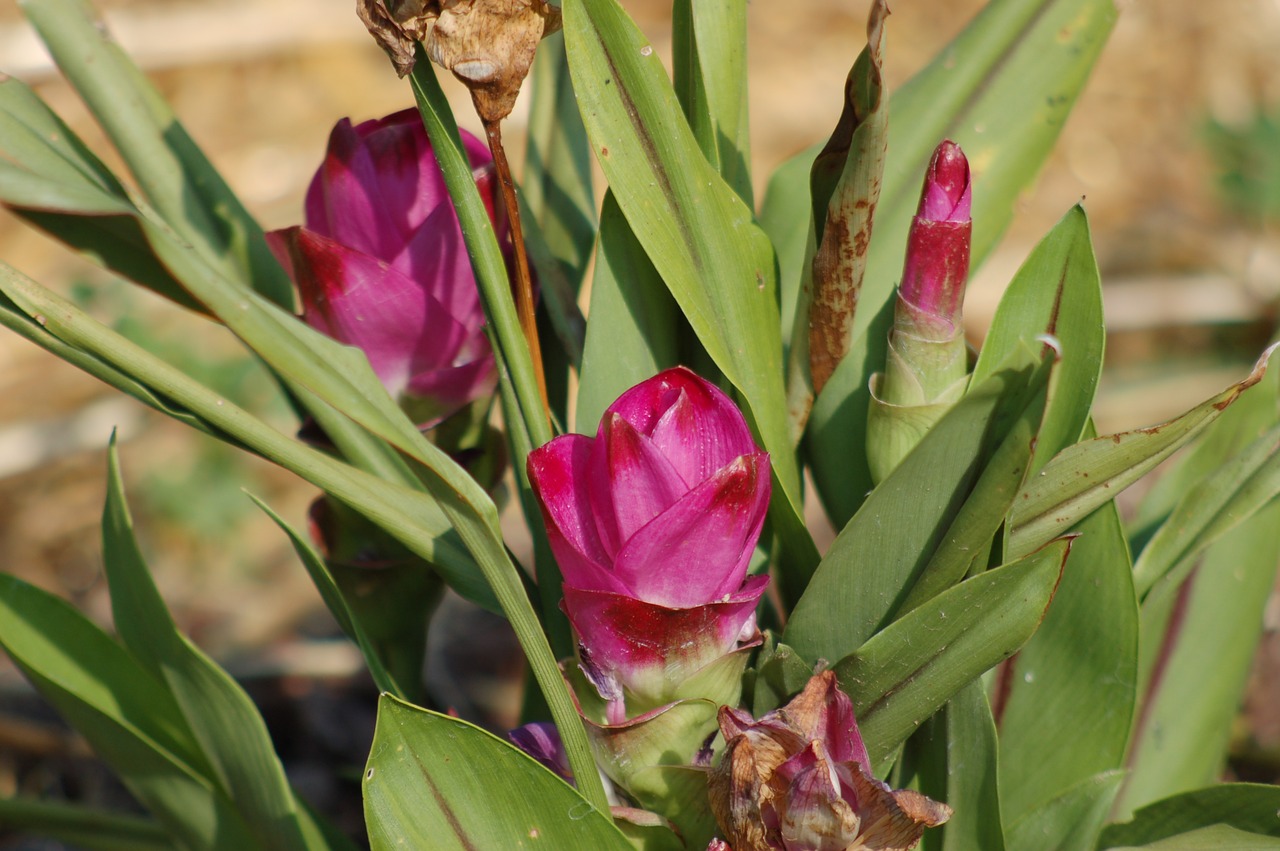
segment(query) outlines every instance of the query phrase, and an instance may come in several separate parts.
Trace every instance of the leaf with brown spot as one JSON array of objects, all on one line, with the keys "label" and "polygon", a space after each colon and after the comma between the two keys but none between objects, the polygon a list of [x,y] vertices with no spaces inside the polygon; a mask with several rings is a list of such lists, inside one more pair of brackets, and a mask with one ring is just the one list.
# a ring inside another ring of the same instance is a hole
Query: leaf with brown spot
[{"label": "leaf with brown spot", "polygon": [[[888,8],[882,0],[872,6],[867,29],[868,44],[858,57],[847,77],[843,112],[828,143],[816,159],[810,177],[816,247],[801,298],[810,297],[807,309],[797,310],[797,323],[807,324],[794,330],[790,395],[793,409],[807,413],[808,405],[796,404],[798,392],[811,398],[824,387],[831,374],[848,351],[882,179],[887,139],[887,98],[881,71]],[[806,357],[811,382],[804,382],[800,370]]]},{"label": "leaf with brown spot", "polygon": [[1014,557],[1029,552],[1071,527],[1123,490],[1197,435],[1221,415],[1222,411],[1262,378],[1270,356],[1280,344],[1276,344],[1266,350],[1246,378],[1171,421],[1152,427],[1099,437],[1070,446],[1055,457],[1027,485],[1015,503],[1010,521],[1011,529],[1008,550]]}]

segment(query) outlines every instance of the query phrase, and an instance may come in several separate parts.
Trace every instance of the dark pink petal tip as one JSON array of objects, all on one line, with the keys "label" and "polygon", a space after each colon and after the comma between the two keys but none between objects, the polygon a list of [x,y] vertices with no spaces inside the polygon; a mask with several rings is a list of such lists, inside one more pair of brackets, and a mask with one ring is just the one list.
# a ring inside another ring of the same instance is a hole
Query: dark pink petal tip
[{"label": "dark pink petal tip", "polygon": [[564,607],[583,646],[588,648],[592,664],[602,672],[624,683],[629,681],[628,673],[658,666],[669,670],[684,669],[687,674],[737,648],[745,628],[754,623],[755,608],[767,588],[769,577],[753,576],[748,579],[737,592],[711,604],[689,608],[672,608],[637,600],[625,594],[579,590],[566,585],[564,589]]},{"label": "dark pink petal tip", "polygon": [[936,148],[927,170],[920,205],[917,214],[919,218],[931,221],[964,223],[971,220],[971,185],[969,164],[960,146],[949,140],[945,140]]}]

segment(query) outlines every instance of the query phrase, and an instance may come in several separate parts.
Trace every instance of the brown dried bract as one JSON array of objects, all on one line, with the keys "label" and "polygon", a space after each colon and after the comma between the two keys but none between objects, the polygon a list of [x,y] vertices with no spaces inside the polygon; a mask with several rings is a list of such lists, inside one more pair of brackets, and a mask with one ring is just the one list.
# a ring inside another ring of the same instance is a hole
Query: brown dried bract
[{"label": "brown dried bract", "polygon": [[404,77],[412,70],[415,60],[415,43],[422,40],[439,14],[439,3],[434,0],[357,0],[357,14],[375,40],[389,56],[399,76]]},{"label": "brown dried bract", "polygon": [[543,0],[442,0],[438,3],[440,11],[424,42],[428,53],[435,62],[448,69],[471,91],[478,114],[486,123],[501,120],[511,112],[521,85],[532,64],[538,43],[545,36],[560,29],[560,11]]}]

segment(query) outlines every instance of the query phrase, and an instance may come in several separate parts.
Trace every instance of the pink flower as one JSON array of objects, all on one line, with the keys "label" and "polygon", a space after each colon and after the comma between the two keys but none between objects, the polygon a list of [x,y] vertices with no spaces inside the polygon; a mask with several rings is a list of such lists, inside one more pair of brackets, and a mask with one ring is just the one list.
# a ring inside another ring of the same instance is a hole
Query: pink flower
[{"label": "pink flower", "polygon": [[[484,315],[456,214],[417,111],[411,109],[354,126],[345,118],[332,130],[325,159],[309,186],[305,203],[306,225],[268,233],[269,244],[299,288],[306,323],[335,339],[363,350],[386,389],[424,427],[432,425],[473,400],[492,393],[497,379],[492,354],[483,332]],[[491,160],[484,144],[464,132],[464,141],[482,194],[493,218],[495,184]]]},{"label": "pink flower", "polygon": [[711,805],[721,829],[734,851],[904,851],[915,846],[926,828],[943,824],[952,810],[912,790],[893,790],[871,774],[866,748],[856,725],[851,701],[837,686],[835,675],[829,671],[813,676],[803,691],[785,706],[755,720],[749,714],[729,706],[720,707],[719,724],[727,749],[708,782]]},{"label": "pink flower", "polygon": [[768,455],[755,445],[743,416],[726,395],[685,368],[668,370],[628,390],[606,410],[595,438],[565,434],[530,454],[527,465],[534,492],[541,505],[551,547],[563,572],[564,608],[577,634],[583,670],[609,704],[612,723],[674,699],[676,688],[690,675],[756,637],[754,609],[767,584],[767,576],[747,576],[748,565],[763,524],[771,490]]}]

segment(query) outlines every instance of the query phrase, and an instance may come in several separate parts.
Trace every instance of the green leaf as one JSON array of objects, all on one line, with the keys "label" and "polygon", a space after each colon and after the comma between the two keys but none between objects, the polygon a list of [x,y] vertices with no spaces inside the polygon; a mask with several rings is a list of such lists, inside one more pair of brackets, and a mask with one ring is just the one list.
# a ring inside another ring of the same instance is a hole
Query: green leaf
[{"label": "green leaf", "polygon": [[360,649],[373,680],[379,691],[401,696],[404,690],[396,683],[376,652],[361,623],[349,606],[323,559],[304,536],[287,523],[263,501],[251,495],[251,499],[285,532],[330,612],[344,632]]},{"label": "green leaf", "polygon": [[85,851],[173,851],[176,847],[159,825],[149,819],[97,810],[82,806],[38,801],[20,798],[0,798],[0,829],[34,834],[67,843]]},{"label": "green leaf", "polygon": [[810,244],[817,244],[813,233],[808,178],[810,160],[796,159],[789,160],[777,169],[769,180],[759,214],[759,222],[776,250],[779,267],[780,322],[785,363],[789,360],[798,303],[801,297],[802,275],[807,263],[806,251]]},{"label": "green leaf", "polygon": [[1003,295],[970,380],[975,384],[998,367],[1020,345],[1032,345],[1039,335],[1052,335],[1060,349],[1060,364],[1050,392],[1050,400],[1037,436],[1036,455],[1030,472],[1037,472],[1060,451],[1080,439],[1087,420],[1102,367],[1105,342],[1100,274],[1091,244],[1088,222],[1083,209],[1078,204],[1043,238],[1023,263]]},{"label": "green leaf", "polygon": [[1123,771],[1116,770],[1101,773],[1081,781],[1057,797],[1026,813],[1008,827],[1009,847],[1024,851],[1093,851],[1096,842],[1124,775]]},{"label": "green leaf", "polygon": [[123,186],[60,118],[49,109],[30,88],[15,78],[0,79],[0,154],[13,162],[0,161],[0,200],[26,220],[108,268],[194,310],[202,309],[156,259],[132,217],[136,212]]},{"label": "green leaf", "polygon": [[[1126,543],[1114,505],[1106,505],[1074,529],[1079,533],[1045,622],[1018,655],[999,674],[997,718],[1001,735],[1002,800],[1006,819],[1010,824],[1090,778],[1123,765],[1137,697],[1138,616]],[[1046,731],[1071,729],[1072,747],[1046,748]]]},{"label": "green leaf", "polygon": [[846,459],[857,459],[864,446],[869,376],[881,368],[891,310],[885,310],[900,274],[907,230],[918,199],[921,178],[933,148],[945,137],[958,141],[967,153],[974,179],[972,256],[975,266],[991,250],[1011,218],[1014,203],[1044,162],[1118,15],[1112,0],[994,0],[925,68],[894,94],[889,107],[892,117],[882,191],[853,334],[853,348],[815,403],[808,434],[808,458],[823,460],[813,465],[815,482],[830,517],[839,528],[855,513],[871,484],[857,473],[862,467]]},{"label": "green leaf", "polygon": [[1203,551],[1194,570],[1184,581],[1169,575],[1155,585],[1143,603],[1141,640],[1144,663],[1152,669],[1130,756],[1131,773],[1116,806],[1121,817],[1152,801],[1213,782],[1219,777],[1231,730],[1262,628],[1262,614],[1280,562],[1280,540],[1275,531],[1280,522],[1280,506],[1271,506]]},{"label": "green leaf", "polygon": [[86,0],[22,0],[22,7],[58,65],[109,136],[153,206],[217,270],[242,286],[249,286],[274,303],[292,309],[293,286],[265,242],[263,232],[186,131],[163,98],[110,36]]},{"label": "green leaf", "polygon": [[785,549],[783,583],[793,590],[802,586],[817,559],[817,551],[802,522],[799,473],[787,430],[772,249],[748,208],[704,158],[680,110],[658,55],[614,0],[569,4],[564,10],[565,40],[580,107],[596,156],[625,217],[713,361],[747,401],[751,421],[765,449],[770,452],[776,484],[770,517]]},{"label": "green leaf", "polygon": [[599,245],[593,281],[582,372],[577,398],[575,430],[593,436],[605,409],[627,389],[678,363],[678,308],[610,193],[605,196],[601,217]]},{"label": "green leaf", "polygon": [[1140,848],[1156,851],[1219,851],[1219,849],[1229,848],[1235,851],[1267,851],[1271,849],[1280,849],[1280,839],[1270,838],[1238,830],[1226,825],[1213,825],[1144,845]]},{"label": "green leaf", "polygon": [[188,848],[233,851],[262,848],[232,804],[208,779],[211,771],[169,690],[125,651],[64,601],[8,575],[0,575],[0,644],[39,692],[120,776],[126,787],[176,841]]},{"label": "green leaf", "polygon": [[803,660],[787,645],[777,643],[772,633],[766,633],[765,643],[757,657],[755,669],[747,671],[749,679],[743,693],[751,696],[751,710],[753,717],[758,718],[786,703],[793,696],[801,691],[814,674],[814,667]]},{"label": "green leaf", "polygon": [[[1001,825],[998,785],[999,767],[996,730],[982,680],[974,680],[960,690],[907,744],[908,753],[919,762],[920,790],[934,799],[946,802],[953,810],[952,816],[940,830],[926,832],[921,847],[924,851],[969,851],[975,849],[1002,851],[1006,846]],[[1024,845],[1013,844],[1014,848],[1025,851]]]},{"label": "green leaf", "polygon": [[873,764],[879,763],[951,697],[991,667],[1016,652],[1037,628],[1053,595],[1071,545],[1069,540],[1060,540],[1015,563],[980,574],[943,593],[883,629],[852,654],[833,666],[843,689],[850,695]]},{"label": "green leaf", "polygon": [[[960,529],[957,520],[966,519],[966,502],[982,479],[983,465],[1028,408],[1042,404],[1048,369],[1027,353],[987,380],[953,407],[876,490],[835,540],[789,619],[783,640],[810,661],[844,658],[900,613],[909,594],[934,556],[958,542],[957,551],[966,546],[969,529]],[[997,499],[992,533],[1005,509]]]},{"label": "green leaf", "polygon": [[[501,538],[496,508],[481,487],[439,449],[426,440],[388,397],[360,351],[336,344],[252,293],[237,298],[220,279],[167,238],[163,228],[155,228],[156,243],[172,266],[184,266],[183,278],[200,283],[202,298],[283,375],[315,390],[323,399],[422,463],[422,477],[434,500],[406,490],[395,497],[392,483],[351,475],[332,476],[321,456],[263,426],[255,429],[253,437],[272,446],[264,455],[306,456],[305,473],[325,472],[329,485],[317,483],[370,518],[416,553],[436,565],[455,588],[499,604],[519,638],[562,733],[572,765],[589,765],[588,745],[546,639]],[[186,399],[166,389],[166,393],[193,407],[198,400],[201,414],[211,422],[243,427],[251,418],[174,370],[160,368],[134,346],[109,333],[46,289],[1,266],[0,287],[30,315],[43,315],[51,331],[103,358],[125,354],[186,391]],[[450,551],[437,546],[443,531],[428,526],[443,513],[479,566],[483,585],[472,567],[440,558]],[[603,790],[587,775],[585,792],[604,806]],[[427,507],[424,514],[409,509],[405,495]],[[363,492],[353,494],[353,483]]]},{"label": "green leaf", "polygon": [[[1103,849],[1138,846],[1145,847],[1152,843],[1218,825],[1249,834],[1280,838],[1280,786],[1237,783],[1214,786],[1174,796],[1142,807],[1126,822],[1107,826],[1096,847]],[[1230,842],[1213,846],[1188,844],[1186,848],[1259,848],[1280,847],[1280,843],[1247,845]]]},{"label": "green leaf", "polygon": [[1134,582],[1139,594],[1144,595],[1158,580],[1177,569],[1191,566],[1197,554],[1250,518],[1280,495],[1280,426],[1274,426],[1242,451],[1188,489],[1180,502],[1143,549],[1134,567]]},{"label": "green leaf", "polygon": [[[518,319],[504,261],[486,208],[480,197],[451,109],[426,53],[421,50],[410,79],[420,113],[454,204],[481,294],[491,346],[499,365],[499,386],[522,508],[534,532],[536,551],[545,554],[536,525],[541,517],[529,485],[525,462],[529,452],[552,439],[551,425],[535,378],[530,351]],[[571,763],[585,769],[589,753],[543,629],[538,624],[503,543],[496,508],[488,496],[464,471],[414,430],[390,441],[422,462],[434,473],[425,481],[473,553],[509,618],[562,732]],[[569,645],[569,626],[558,605],[561,578],[554,558],[538,558],[541,612],[546,631],[562,652]],[[598,806],[604,806],[604,794],[591,774],[582,779],[584,791]]]},{"label": "green leaf", "polygon": [[234,404],[87,316],[74,305],[8,266],[0,264],[0,289],[31,321],[29,338],[43,345],[56,339],[60,344],[54,352],[80,351],[91,360],[84,362],[107,377],[121,375],[146,387],[149,397],[166,403],[156,408],[164,413],[187,411],[215,431],[236,437],[255,452],[291,470],[348,503],[360,505],[369,516],[439,568],[458,592],[484,606],[496,611],[496,601],[435,501],[423,494],[375,478],[285,436]]},{"label": "green leaf", "polygon": [[522,197],[539,226],[548,247],[574,292],[578,292],[585,276],[597,228],[595,201],[593,196],[590,146],[576,105],[561,33],[556,33],[543,39],[538,47],[531,72],[531,101],[524,173],[521,183]]},{"label": "green leaf", "polygon": [[744,3],[697,0],[675,0],[672,13],[673,86],[696,140],[706,159],[749,207],[753,205],[750,166],[749,127],[747,89],[747,9]]},{"label": "green leaf", "polygon": [[1274,345],[1264,353],[1247,377],[1173,420],[1156,426],[1091,439],[1068,447],[1051,460],[1027,485],[1015,504],[1010,521],[1012,528],[1008,546],[1011,554],[1016,555],[1029,551],[1074,525],[1098,507],[1111,501],[1116,495],[1202,431],[1244,392],[1261,380]]},{"label": "green leaf", "polygon": [[[219,438],[237,446],[241,445],[236,439],[220,431],[186,409],[157,394],[144,384],[116,369],[104,361],[64,342],[46,331],[40,321],[21,311],[7,296],[0,292],[0,324],[71,364],[148,406],[195,429]],[[0,289],[4,288],[4,281],[12,271],[0,263]]]},{"label": "green leaf", "polygon": [[40,98],[28,85],[14,77],[0,78],[0,109],[6,120],[0,124],[0,149],[6,157],[29,172],[45,176],[52,182],[68,184],[82,183],[99,188],[109,195],[124,196],[124,187],[99,159]]},{"label": "green leaf", "polygon": [[365,810],[373,850],[411,848],[438,851],[537,847],[598,849],[602,851],[629,851],[632,847],[607,817],[557,776],[509,744],[466,722],[423,710],[384,694],[379,700],[377,728],[363,782]]},{"label": "green leaf", "polygon": [[523,490],[528,490],[523,474],[527,452],[551,439],[552,434],[534,374],[531,356],[518,318],[505,262],[487,209],[481,197],[452,112],[431,63],[420,49],[419,60],[415,65],[410,80],[421,116],[456,212],[476,279],[489,329],[489,337],[496,359],[506,369],[499,369],[508,429],[513,432],[513,443],[517,452],[512,461]]},{"label": "green leaf", "polygon": [[327,848],[305,811],[300,811],[264,722],[250,698],[230,676],[179,633],[148,571],[133,533],[113,438],[108,454],[109,464],[107,494],[102,524],[104,562],[111,596],[113,619],[128,650],[159,680],[167,684],[212,770],[209,777],[237,808],[262,846],[279,850]]}]

